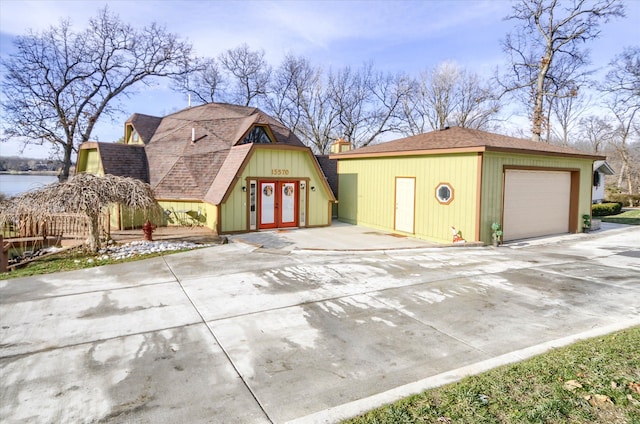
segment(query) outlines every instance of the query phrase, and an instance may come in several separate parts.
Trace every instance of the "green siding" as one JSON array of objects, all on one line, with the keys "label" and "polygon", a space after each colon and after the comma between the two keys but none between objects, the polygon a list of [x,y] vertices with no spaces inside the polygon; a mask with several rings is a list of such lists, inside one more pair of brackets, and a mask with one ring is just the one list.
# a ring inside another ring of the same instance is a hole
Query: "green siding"
[{"label": "green siding", "polygon": [[[415,237],[433,241],[450,243],[453,239],[450,227],[454,226],[467,241],[474,241],[476,230],[475,213],[477,205],[477,190],[478,156],[476,152],[450,155],[415,156],[382,158],[340,159],[338,168],[339,178],[338,215],[341,220],[351,223],[394,232],[395,221],[395,177],[415,177]],[[454,190],[454,199],[449,205],[440,204],[435,196],[435,188],[442,182],[451,184]]]},{"label": "green siding", "polygon": [[121,230],[141,228],[148,218],[154,225],[163,225],[164,216],[160,216],[159,211],[134,210],[122,204],[111,204],[109,208],[110,228],[114,230]]},{"label": "green siding", "polygon": [[163,211],[168,211],[162,218],[160,225],[178,226],[183,225],[189,226],[204,225],[216,231],[217,218],[216,206],[210,204],[205,202],[185,201],[157,201]]},{"label": "green siding", "polygon": [[[263,148],[257,147],[239,178],[232,185],[231,191],[226,201],[221,206],[222,232],[235,232],[248,230],[247,208],[248,192],[243,192],[242,187],[247,185],[247,179],[275,178],[281,180],[302,180],[309,178],[308,186],[307,213],[307,226],[325,226],[330,224],[330,210],[331,198],[323,183],[323,176],[318,173],[309,151],[305,150]],[[309,189],[315,187],[315,192]],[[277,170],[281,170],[279,175]]]},{"label": "green siding", "polygon": [[79,154],[77,170],[80,173],[85,172],[97,175],[104,175],[103,171],[102,171],[100,158],[97,149],[81,149]]},{"label": "green siding", "polygon": [[[593,161],[589,159],[568,158],[548,156],[538,156],[518,154],[496,153],[485,153],[483,159],[481,221],[481,241],[491,244],[491,223],[496,222],[502,223],[503,191],[503,169],[504,165],[542,168],[580,169],[580,187],[578,213],[579,230],[583,229],[581,215],[591,213],[591,189],[592,167]],[[552,205],[540,205],[541,209]]]},{"label": "green siding", "polygon": [[[338,169],[339,178],[338,209],[339,219],[351,223],[394,232],[395,186],[395,177],[416,177],[415,222],[415,237],[445,243],[452,242],[451,225],[462,232],[462,236],[468,241],[475,241],[476,231],[480,232],[480,241],[491,244],[491,223],[502,222],[503,192],[503,171],[504,165],[537,168],[579,169],[580,180],[579,197],[576,220],[581,230],[583,214],[590,214],[592,160],[549,156],[489,152],[483,154],[480,212],[480,229],[477,228],[478,188],[478,153],[357,159],[350,158],[340,159]],[[442,205],[435,198],[435,187],[442,182],[450,183],[454,189],[454,200],[448,205]]]},{"label": "green siding", "polygon": [[221,211],[221,231],[224,233],[228,232],[247,231],[247,213],[248,191],[243,193],[242,188],[246,183],[243,181],[239,183],[237,179],[232,185],[232,190],[226,202],[225,202],[220,205]]},{"label": "green siding", "polygon": [[148,217],[156,226],[158,220],[154,218],[149,216],[148,212],[144,210],[135,210],[123,205],[120,205],[120,229],[124,230],[129,229],[141,228],[144,224]]}]

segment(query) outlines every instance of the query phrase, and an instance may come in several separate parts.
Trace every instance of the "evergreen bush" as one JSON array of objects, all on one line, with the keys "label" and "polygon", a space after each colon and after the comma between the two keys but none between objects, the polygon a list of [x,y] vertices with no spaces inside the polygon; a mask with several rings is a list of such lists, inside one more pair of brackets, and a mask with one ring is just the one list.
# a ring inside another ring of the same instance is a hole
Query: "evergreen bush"
[{"label": "evergreen bush", "polygon": [[622,204],[615,202],[606,203],[596,204],[592,205],[592,216],[603,216],[616,215],[620,213],[622,208]]}]

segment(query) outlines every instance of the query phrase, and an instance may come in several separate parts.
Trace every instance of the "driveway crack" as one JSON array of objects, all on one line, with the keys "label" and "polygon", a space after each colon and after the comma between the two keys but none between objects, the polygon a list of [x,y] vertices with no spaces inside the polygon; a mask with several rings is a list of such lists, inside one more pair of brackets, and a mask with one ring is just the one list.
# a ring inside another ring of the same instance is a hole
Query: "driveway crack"
[{"label": "driveway crack", "polygon": [[163,259],[169,270],[173,275],[176,281],[198,315],[221,350],[239,378],[259,407],[268,421],[273,424],[273,421],[267,412],[264,406],[258,398],[257,395],[248,383],[232,359],[229,353],[216,335],[212,327],[207,322],[202,313],[186,290],[179,277],[175,273],[170,264],[166,262],[164,255]]}]

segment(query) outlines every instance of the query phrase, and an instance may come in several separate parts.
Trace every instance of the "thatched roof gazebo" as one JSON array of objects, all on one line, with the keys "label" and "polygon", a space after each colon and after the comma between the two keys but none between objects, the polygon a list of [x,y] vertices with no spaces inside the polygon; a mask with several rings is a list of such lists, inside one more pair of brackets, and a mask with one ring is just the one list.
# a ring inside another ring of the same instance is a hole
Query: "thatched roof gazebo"
[{"label": "thatched roof gazebo", "polygon": [[45,220],[53,215],[63,213],[78,213],[88,217],[90,223],[88,243],[88,248],[92,251],[97,251],[100,247],[98,224],[101,212],[112,203],[119,203],[135,210],[142,210],[150,214],[157,206],[153,192],[148,184],[136,179],[111,175],[101,176],[85,173],[81,173],[66,181],[56,183],[7,199],[0,204],[0,226],[7,222],[24,219]]}]

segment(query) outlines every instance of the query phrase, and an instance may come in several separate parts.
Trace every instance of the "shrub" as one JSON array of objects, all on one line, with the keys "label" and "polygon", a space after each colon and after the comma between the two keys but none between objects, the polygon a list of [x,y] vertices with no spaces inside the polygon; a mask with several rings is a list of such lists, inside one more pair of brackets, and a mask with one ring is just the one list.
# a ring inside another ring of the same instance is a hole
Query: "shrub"
[{"label": "shrub", "polygon": [[614,193],[616,194],[611,194],[607,196],[607,200],[611,202],[615,202],[620,203],[627,206],[640,206],[640,194],[634,194]]},{"label": "shrub", "polygon": [[621,204],[616,202],[616,203],[611,202],[607,203],[596,204],[592,205],[592,216],[603,216],[616,215],[620,213],[622,208]]}]

